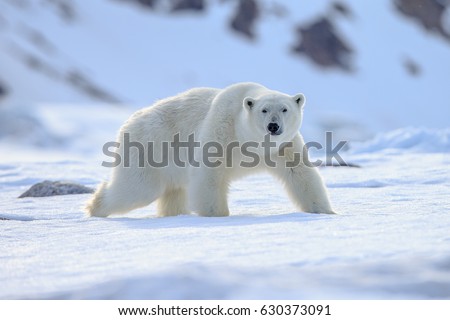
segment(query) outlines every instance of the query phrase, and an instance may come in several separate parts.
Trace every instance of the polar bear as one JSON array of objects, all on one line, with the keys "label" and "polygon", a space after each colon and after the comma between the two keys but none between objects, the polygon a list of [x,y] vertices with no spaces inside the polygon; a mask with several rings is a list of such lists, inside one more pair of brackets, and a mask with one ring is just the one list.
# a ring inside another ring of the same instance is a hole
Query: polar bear
[{"label": "polar bear", "polygon": [[326,189],[317,168],[309,165],[305,156],[305,143],[299,131],[302,122],[305,97],[302,93],[292,96],[271,90],[257,83],[237,83],[224,89],[206,88],[196,88],[157,102],[152,106],[136,112],[120,129],[117,146],[117,154],[122,162],[114,167],[110,181],[101,184],[86,207],[89,216],[106,217],[111,214],[124,213],[149,204],[157,200],[157,216],[171,216],[193,212],[201,216],[216,217],[229,215],[227,199],[229,186],[232,181],[250,173],[266,170],[282,182],[290,198],[300,211],[314,213],[333,213]]}]

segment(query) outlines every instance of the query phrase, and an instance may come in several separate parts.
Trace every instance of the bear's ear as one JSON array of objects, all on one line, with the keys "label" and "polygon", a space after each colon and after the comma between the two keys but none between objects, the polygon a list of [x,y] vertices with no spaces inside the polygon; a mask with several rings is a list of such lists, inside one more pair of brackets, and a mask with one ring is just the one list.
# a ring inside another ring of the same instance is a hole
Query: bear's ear
[{"label": "bear's ear", "polygon": [[306,100],[305,96],[301,93],[297,94],[293,97],[294,100],[299,106],[301,109],[304,105]]},{"label": "bear's ear", "polygon": [[246,97],[243,102],[243,106],[249,110],[250,110],[254,107],[255,103],[255,100],[253,99],[254,98]]}]

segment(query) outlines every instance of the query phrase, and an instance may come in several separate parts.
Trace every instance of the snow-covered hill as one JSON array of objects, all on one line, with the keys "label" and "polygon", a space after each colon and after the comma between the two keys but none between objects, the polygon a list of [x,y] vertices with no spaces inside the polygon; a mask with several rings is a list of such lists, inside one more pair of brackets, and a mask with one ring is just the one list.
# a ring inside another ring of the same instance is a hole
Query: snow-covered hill
[{"label": "snow-covered hill", "polygon": [[[429,31],[396,8],[398,1],[384,0],[367,3],[355,0],[329,1],[246,0],[232,1],[149,1],[152,7],[140,5],[138,1],[96,0],[92,1],[38,0],[17,1],[1,0],[0,5],[0,86],[5,94],[0,100],[0,112],[5,106],[30,108],[41,103],[117,103],[144,106],[159,98],[165,97],[194,86],[209,86],[222,87],[238,81],[256,81],[275,89],[291,93],[302,91],[307,94],[309,119],[306,123],[312,139],[325,130],[339,131],[344,138],[365,139],[377,132],[408,126],[444,127],[448,125],[450,93],[448,86],[450,70],[450,42],[429,26]],[[198,10],[172,10],[181,2],[194,3]],[[351,67],[348,72],[332,63],[345,60]],[[423,12],[435,0],[419,0]],[[348,57],[338,55],[345,46],[350,50]],[[245,30],[238,32],[232,26]],[[329,66],[319,66],[318,61]]]}]

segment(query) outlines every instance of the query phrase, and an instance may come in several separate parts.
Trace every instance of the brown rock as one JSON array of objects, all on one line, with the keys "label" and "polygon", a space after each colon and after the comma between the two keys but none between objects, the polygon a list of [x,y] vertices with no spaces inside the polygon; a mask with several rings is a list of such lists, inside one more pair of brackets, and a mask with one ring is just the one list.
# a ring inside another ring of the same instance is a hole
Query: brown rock
[{"label": "brown rock", "polygon": [[230,23],[231,28],[236,31],[251,39],[255,38],[254,28],[256,22],[259,17],[259,10],[258,3],[254,0],[240,0],[235,13]]},{"label": "brown rock", "polygon": [[294,52],[308,57],[316,64],[322,67],[333,67],[342,69],[346,71],[352,71],[351,60],[351,56],[353,52],[352,48],[338,35],[335,27],[332,21],[328,17],[323,17],[306,26],[301,26],[297,28],[298,42],[293,48]]},{"label": "brown rock", "polygon": [[443,24],[443,16],[445,12],[446,8],[442,1],[436,0],[394,0],[395,5],[398,11],[404,15],[408,17],[413,19],[428,31],[434,32],[439,34],[449,41],[450,41],[450,33],[444,29]]}]

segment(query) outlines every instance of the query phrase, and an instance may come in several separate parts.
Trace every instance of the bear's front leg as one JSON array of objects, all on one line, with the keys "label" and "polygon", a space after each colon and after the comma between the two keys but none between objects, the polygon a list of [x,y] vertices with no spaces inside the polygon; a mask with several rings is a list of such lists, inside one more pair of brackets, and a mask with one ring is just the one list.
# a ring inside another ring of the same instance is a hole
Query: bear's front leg
[{"label": "bear's front leg", "polygon": [[332,208],[329,200],[327,190],[317,169],[301,165],[294,168],[288,168],[283,175],[283,181],[287,190],[288,194],[294,203],[303,211],[311,213],[322,213],[333,214],[335,213]]},{"label": "bear's front leg", "polygon": [[283,182],[289,196],[299,209],[305,212],[314,213],[320,213],[335,214],[330,203],[327,190],[318,169],[309,162],[307,158],[307,154],[304,149],[304,143],[301,136],[297,135],[294,139],[292,146],[283,150],[282,155],[276,159],[276,166],[272,172]]},{"label": "bear's front leg", "polygon": [[191,175],[190,180],[190,186],[189,190],[190,194],[190,204],[191,210],[197,213],[201,216],[210,217],[220,217],[229,216],[229,212],[227,200],[229,185],[224,173],[220,168],[204,168],[201,170],[194,170]]}]

